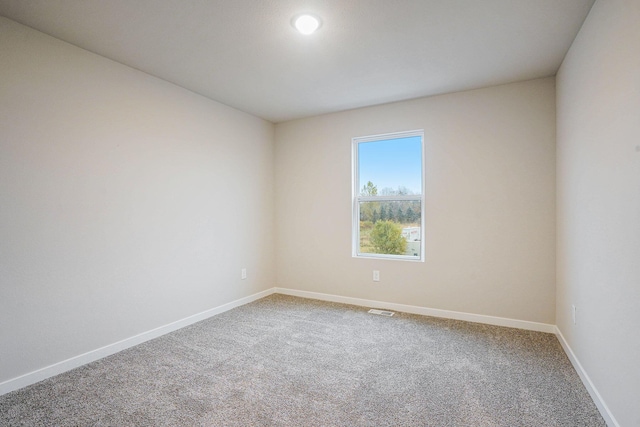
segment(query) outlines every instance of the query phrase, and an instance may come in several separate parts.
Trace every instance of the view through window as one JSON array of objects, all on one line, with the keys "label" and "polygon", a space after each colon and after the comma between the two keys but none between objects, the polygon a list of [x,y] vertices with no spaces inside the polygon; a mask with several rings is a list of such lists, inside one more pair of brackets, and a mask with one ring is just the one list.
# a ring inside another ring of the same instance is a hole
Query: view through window
[{"label": "view through window", "polygon": [[354,256],[422,260],[423,226],[422,212],[423,202],[423,131],[413,131],[392,134],[353,138],[353,216],[353,248]]}]

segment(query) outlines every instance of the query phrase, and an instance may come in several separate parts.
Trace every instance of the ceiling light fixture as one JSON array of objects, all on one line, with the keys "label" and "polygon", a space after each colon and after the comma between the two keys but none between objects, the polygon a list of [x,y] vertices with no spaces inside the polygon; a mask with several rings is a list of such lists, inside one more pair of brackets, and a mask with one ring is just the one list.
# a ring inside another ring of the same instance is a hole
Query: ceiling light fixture
[{"label": "ceiling light fixture", "polygon": [[297,29],[301,34],[307,35],[311,34],[321,27],[321,23],[320,18],[311,14],[306,13],[295,16],[292,20],[293,27]]}]

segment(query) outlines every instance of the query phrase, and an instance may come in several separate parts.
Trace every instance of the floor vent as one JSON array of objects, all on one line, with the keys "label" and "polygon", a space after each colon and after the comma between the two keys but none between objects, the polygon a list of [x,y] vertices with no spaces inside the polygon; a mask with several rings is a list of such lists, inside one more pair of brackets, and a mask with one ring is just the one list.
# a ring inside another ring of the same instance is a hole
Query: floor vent
[{"label": "floor vent", "polygon": [[394,312],[381,310],[375,309],[371,309],[367,312],[369,313],[384,316],[390,317],[394,315]]}]

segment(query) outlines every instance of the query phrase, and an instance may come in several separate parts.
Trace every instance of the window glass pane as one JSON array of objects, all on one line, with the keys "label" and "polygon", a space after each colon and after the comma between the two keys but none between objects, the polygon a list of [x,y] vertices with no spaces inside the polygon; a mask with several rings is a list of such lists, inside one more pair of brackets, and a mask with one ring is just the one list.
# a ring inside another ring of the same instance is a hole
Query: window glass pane
[{"label": "window glass pane", "polygon": [[403,194],[422,194],[422,140],[421,135],[401,138],[358,143],[358,179],[360,194],[365,196]]},{"label": "window glass pane", "polygon": [[420,201],[374,201],[372,202],[359,202],[359,253],[402,255],[420,257],[421,243],[421,220],[422,210]]}]

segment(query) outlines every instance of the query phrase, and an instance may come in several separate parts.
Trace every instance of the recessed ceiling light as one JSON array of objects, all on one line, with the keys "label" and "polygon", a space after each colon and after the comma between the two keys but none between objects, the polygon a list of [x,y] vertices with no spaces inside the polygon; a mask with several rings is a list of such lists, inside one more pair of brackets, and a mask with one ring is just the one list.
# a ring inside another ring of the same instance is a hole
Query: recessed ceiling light
[{"label": "recessed ceiling light", "polygon": [[307,35],[311,34],[317,30],[321,26],[321,21],[319,17],[309,14],[304,14],[295,16],[292,20],[292,25],[301,33]]}]

